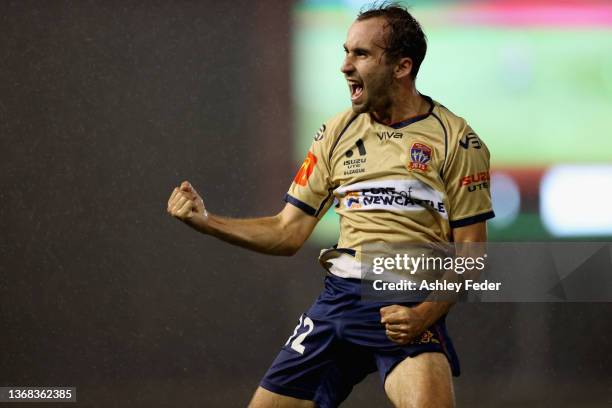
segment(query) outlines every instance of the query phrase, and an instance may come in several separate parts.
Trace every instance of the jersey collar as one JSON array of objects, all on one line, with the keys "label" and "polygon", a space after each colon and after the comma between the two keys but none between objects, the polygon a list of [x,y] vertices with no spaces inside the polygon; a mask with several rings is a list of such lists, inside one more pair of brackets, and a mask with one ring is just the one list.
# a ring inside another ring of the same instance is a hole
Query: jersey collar
[{"label": "jersey collar", "polygon": [[[421,95],[426,99],[430,105],[428,112],[424,114],[414,116],[405,120],[384,126],[392,127],[390,128],[397,129],[402,128],[411,124],[417,122],[426,118],[433,112],[434,106],[433,100],[427,95]],[[379,124],[372,115],[370,114],[371,119]]]}]

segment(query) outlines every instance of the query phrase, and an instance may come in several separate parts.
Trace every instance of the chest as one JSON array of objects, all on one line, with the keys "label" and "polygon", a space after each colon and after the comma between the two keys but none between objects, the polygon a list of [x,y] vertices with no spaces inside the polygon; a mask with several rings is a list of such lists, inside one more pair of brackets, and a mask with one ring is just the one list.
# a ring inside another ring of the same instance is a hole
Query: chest
[{"label": "chest", "polygon": [[332,183],[337,186],[354,184],[366,181],[389,180],[419,180],[431,185],[439,185],[441,181],[440,174],[444,164],[446,153],[446,144],[445,135],[441,132],[426,126],[419,126],[415,125],[401,129],[394,129],[383,126],[358,126],[346,132],[337,143],[330,160]]}]

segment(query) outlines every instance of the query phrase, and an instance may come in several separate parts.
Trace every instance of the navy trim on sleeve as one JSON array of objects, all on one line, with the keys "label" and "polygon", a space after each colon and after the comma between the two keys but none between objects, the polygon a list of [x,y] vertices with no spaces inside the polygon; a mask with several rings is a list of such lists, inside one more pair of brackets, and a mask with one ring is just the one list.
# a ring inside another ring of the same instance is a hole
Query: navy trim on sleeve
[{"label": "navy trim on sleeve", "polygon": [[307,214],[313,216],[318,212],[313,208],[307,204],[292,196],[288,194],[286,194],[284,198],[284,201],[293,205],[305,212]]},{"label": "navy trim on sleeve", "polygon": [[490,219],[494,217],[495,215],[493,211],[488,212],[484,213],[462,219],[449,222],[451,227],[452,228],[456,228],[470,225]]}]

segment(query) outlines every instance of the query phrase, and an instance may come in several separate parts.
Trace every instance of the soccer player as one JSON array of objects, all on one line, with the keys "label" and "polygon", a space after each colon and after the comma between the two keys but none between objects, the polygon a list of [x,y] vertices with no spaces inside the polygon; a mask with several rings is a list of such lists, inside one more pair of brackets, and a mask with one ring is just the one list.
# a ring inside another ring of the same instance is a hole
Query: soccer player
[{"label": "soccer player", "polygon": [[336,407],[348,396],[353,386],[371,372],[378,370],[389,398],[396,407],[450,407],[454,405],[452,375],[459,375],[458,360],[445,327],[445,318],[452,302],[432,301],[408,304],[362,300],[360,290],[360,251],[364,246],[381,242],[391,244],[411,243],[486,242],[486,220],[493,217],[488,183],[489,153],[485,145],[463,119],[415,89],[415,81],[426,52],[426,40],[419,24],[405,9],[394,4],[385,4],[360,13],[350,28],[344,45],[345,59],[341,69],[348,84],[352,108],[335,116],[320,128],[285,198],[286,204],[278,215],[252,219],[226,218],[207,212],[201,197],[187,181],[172,191],[168,204],[168,213],[197,230],[236,245],[267,254],[292,255],[302,246],[319,220],[334,202],[340,218],[340,237],[337,246],[321,252],[320,262],[327,268],[325,289],[309,310],[300,317],[298,325],[263,378],[250,403],[250,407]]}]

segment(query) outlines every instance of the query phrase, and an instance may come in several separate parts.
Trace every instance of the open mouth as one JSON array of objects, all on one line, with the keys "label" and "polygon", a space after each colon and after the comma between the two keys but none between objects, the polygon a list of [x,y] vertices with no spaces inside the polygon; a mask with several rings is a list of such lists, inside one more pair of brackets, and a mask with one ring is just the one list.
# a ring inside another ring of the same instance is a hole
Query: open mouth
[{"label": "open mouth", "polygon": [[351,94],[351,99],[354,103],[356,101],[362,96],[363,92],[363,86],[361,83],[355,82],[349,82],[349,86]]}]

